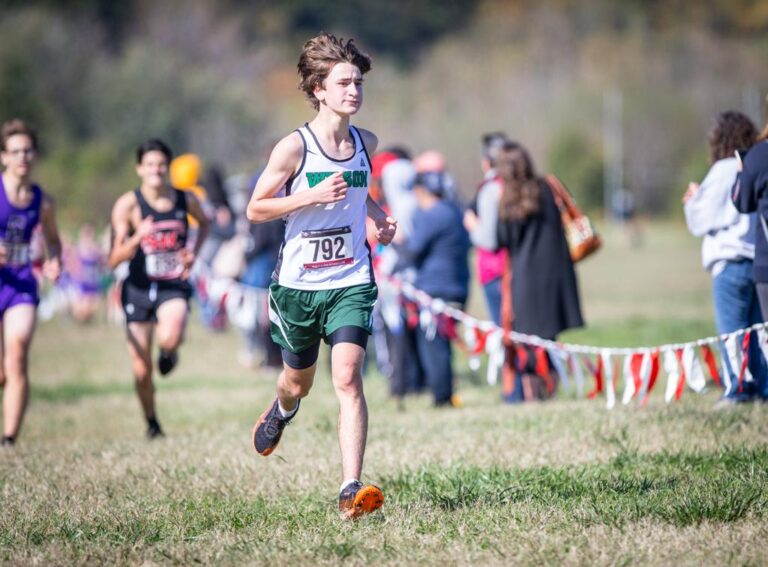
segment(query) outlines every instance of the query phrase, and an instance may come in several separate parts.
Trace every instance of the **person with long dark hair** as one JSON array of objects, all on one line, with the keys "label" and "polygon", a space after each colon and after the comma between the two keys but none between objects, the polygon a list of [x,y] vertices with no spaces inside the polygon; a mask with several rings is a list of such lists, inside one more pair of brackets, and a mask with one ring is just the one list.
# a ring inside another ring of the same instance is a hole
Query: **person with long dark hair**
[{"label": "person with long dark hair", "polygon": [[[560,214],[551,189],[545,180],[537,175],[528,152],[519,142],[507,141],[496,160],[496,172],[502,185],[499,206],[498,244],[509,251],[511,270],[511,287],[502,291],[511,294],[511,327],[515,331],[553,340],[564,330],[583,326],[577,281]],[[548,386],[551,394],[554,377],[553,373],[543,376],[536,373],[536,353],[532,352],[515,360],[515,384],[505,388],[505,400],[511,402],[544,397],[543,386]]]},{"label": "person with long dark hair", "polygon": [[[695,236],[702,237],[702,261],[704,268],[712,275],[715,322],[718,334],[730,333],[763,321],[753,276],[757,220],[756,213],[741,214],[731,202],[731,191],[738,174],[738,161],[734,152],[749,148],[754,144],[757,134],[756,127],[745,114],[733,111],[719,113],[708,135],[708,141],[711,167],[700,184],[691,182],[683,198],[685,216],[689,230]],[[727,354],[723,348],[724,365],[727,376],[724,382],[725,389],[722,403],[735,403],[753,400],[757,393],[758,385],[764,384],[766,377],[766,365],[755,339],[750,347],[748,367],[756,381],[745,382],[740,392],[737,384],[740,369],[731,367]]]}]

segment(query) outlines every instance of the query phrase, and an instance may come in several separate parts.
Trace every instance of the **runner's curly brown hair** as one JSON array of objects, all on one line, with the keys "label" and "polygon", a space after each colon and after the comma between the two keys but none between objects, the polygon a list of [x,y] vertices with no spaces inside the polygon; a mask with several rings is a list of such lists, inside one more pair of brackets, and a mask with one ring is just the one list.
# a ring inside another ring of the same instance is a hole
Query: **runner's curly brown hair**
[{"label": "runner's curly brown hair", "polygon": [[758,132],[753,122],[743,113],[736,111],[727,111],[718,114],[708,135],[708,140],[710,152],[710,162],[713,163],[721,159],[733,157],[736,150],[748,150],[756,141]]},{"label": "runner's curly brown hair", "polygon": [[321,86],[336,63],[347,62],[356,66],[364,76],[371,68],[371,57],[357,49],[353,39],[346,40],[329,33],[322,32],[317,36],[311,39],[304,44],[297,66],[300,79],[298,88],[303,91],[315,110],[319,110],[319,102],[315,96],[314,89]]}]

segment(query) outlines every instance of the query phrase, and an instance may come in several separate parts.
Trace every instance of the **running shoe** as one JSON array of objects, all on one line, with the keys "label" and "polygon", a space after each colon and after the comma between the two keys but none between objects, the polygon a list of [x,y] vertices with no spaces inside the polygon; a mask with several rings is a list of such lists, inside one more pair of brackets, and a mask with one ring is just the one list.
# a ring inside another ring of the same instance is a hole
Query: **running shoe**
[{"label": "running shoe", "polygon": [[15,444],[15,437],[11,436],[3,436],[2,439],[1,445],[7,447],[13,447]]},{"label": "running shoe", "polygon": [[161,376],[165,376],[171,372],[174,369],[178,362],[178,355],[177,351],[169,352],[161,349],[159,353],[157,365]]},{"label": "running shoe", "polygon": [[148,426],[146,435],[149,440],[165,436],[160,425],[156,418],[147,418]]},{"label": "running shoe", "polygon": [[355,519],[366,514],[373,512],[381,508],[384,502],[384,495],[380,488],[371,484],[363,484],[359,481],[354,481],[345,487],[339,494],[339,510],[346,519]]},{"label": "running shoe", "polygon": [[256,423],[253,429],[252,436],[253,444],[256,451],[263,456],[266,456],[273,452],[280,440],[285,427],[296,414],[299,408],[300,400],[297,400],[297,405],[296,410],[290,418],[284,418],[280,412],[277,398],[272,405],[264,412]]}]

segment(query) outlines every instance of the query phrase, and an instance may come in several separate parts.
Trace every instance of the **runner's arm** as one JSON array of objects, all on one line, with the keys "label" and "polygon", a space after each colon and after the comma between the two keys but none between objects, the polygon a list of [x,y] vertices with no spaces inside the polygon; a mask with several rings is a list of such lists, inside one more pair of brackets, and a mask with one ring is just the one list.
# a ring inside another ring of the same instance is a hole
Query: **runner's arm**
[{"label": "runner's arm", "polygon": [[127,193],[118,199],[113,208],[111,221],[113,233],[112,244],[108,258],[108,266],[113,269],[123,262],[131,259],[136,254],[142,239],[148,232],[145,226],[148,222],[148,229],[151,229],[152,216],[143,219],[140,226],[135,230],[133,235],[129,235],[132,226],[131,219],[131,213],[136,203],[136,197],[131,193]]},{"label": "runner's arm", "polygon": [[345,199],[348,186],[339,172],[327,178],[310,191],[279,197],[274,197],[298,171],[302,162],[304,149],[300,133],[294,132],[279,142],[273,150],[266,167],[257,182],[247,208],[246,215],[250,222],[259,223],[275,220],[306,206],[324,203],[333,203]]},{"label": "runner's arm", "polygon": [[58,279],[61,273],[61,261],[62,247],[55,216],[55,205],[53,200],[48,196],[44,194],[41,206],[41,226],[46,248],[47,258],[43,266],[43,272],[50,280],[55,281]]},{"label": "runner's arm", "polygon": [[[374,199],[369,194],[366,201],[366,208],[367,216],[374,222],[376,239],[384,245],[388,245],[394,237],[397,227],[397,221],[386,213]],[[375,154],[378,146],[378,137],[369,130],[362,129],[358,129],[366,150],[369,156]]]},{"label": "runner's arm", "polygon": [[57,226],[55,214],[55,203],[47,194],[43,199],[41,206],[41,227],[45,242],[48,259],[53,259],[55,258],[60,260],[62,251],[62,247]]}]

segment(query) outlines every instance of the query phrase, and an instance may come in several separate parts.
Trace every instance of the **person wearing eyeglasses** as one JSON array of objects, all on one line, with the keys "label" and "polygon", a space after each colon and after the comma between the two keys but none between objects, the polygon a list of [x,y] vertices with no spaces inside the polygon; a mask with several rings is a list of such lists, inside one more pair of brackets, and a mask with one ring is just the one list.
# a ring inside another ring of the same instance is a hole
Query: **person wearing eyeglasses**
[{"label": "person wearing eyeglasses", "polygon": [[35,328],[37,306],[39,302],[38,283],[33,272],[31,246],[33,232],[40,225],[48,259],[43,263],[43,274],[54,282],[61,274],[61,244],[56,224],[54,201],[36,184],[31,181],[31,174],[37,155],[37,136],[35,130],[21,120],[14,119],[4,123],[0,129],[0,160],[3,169],[0,178],[0,338],[0,385],[3,389],[3,429],[2,446],[14,446],[20,430],[29,395],[28,356]]}]

